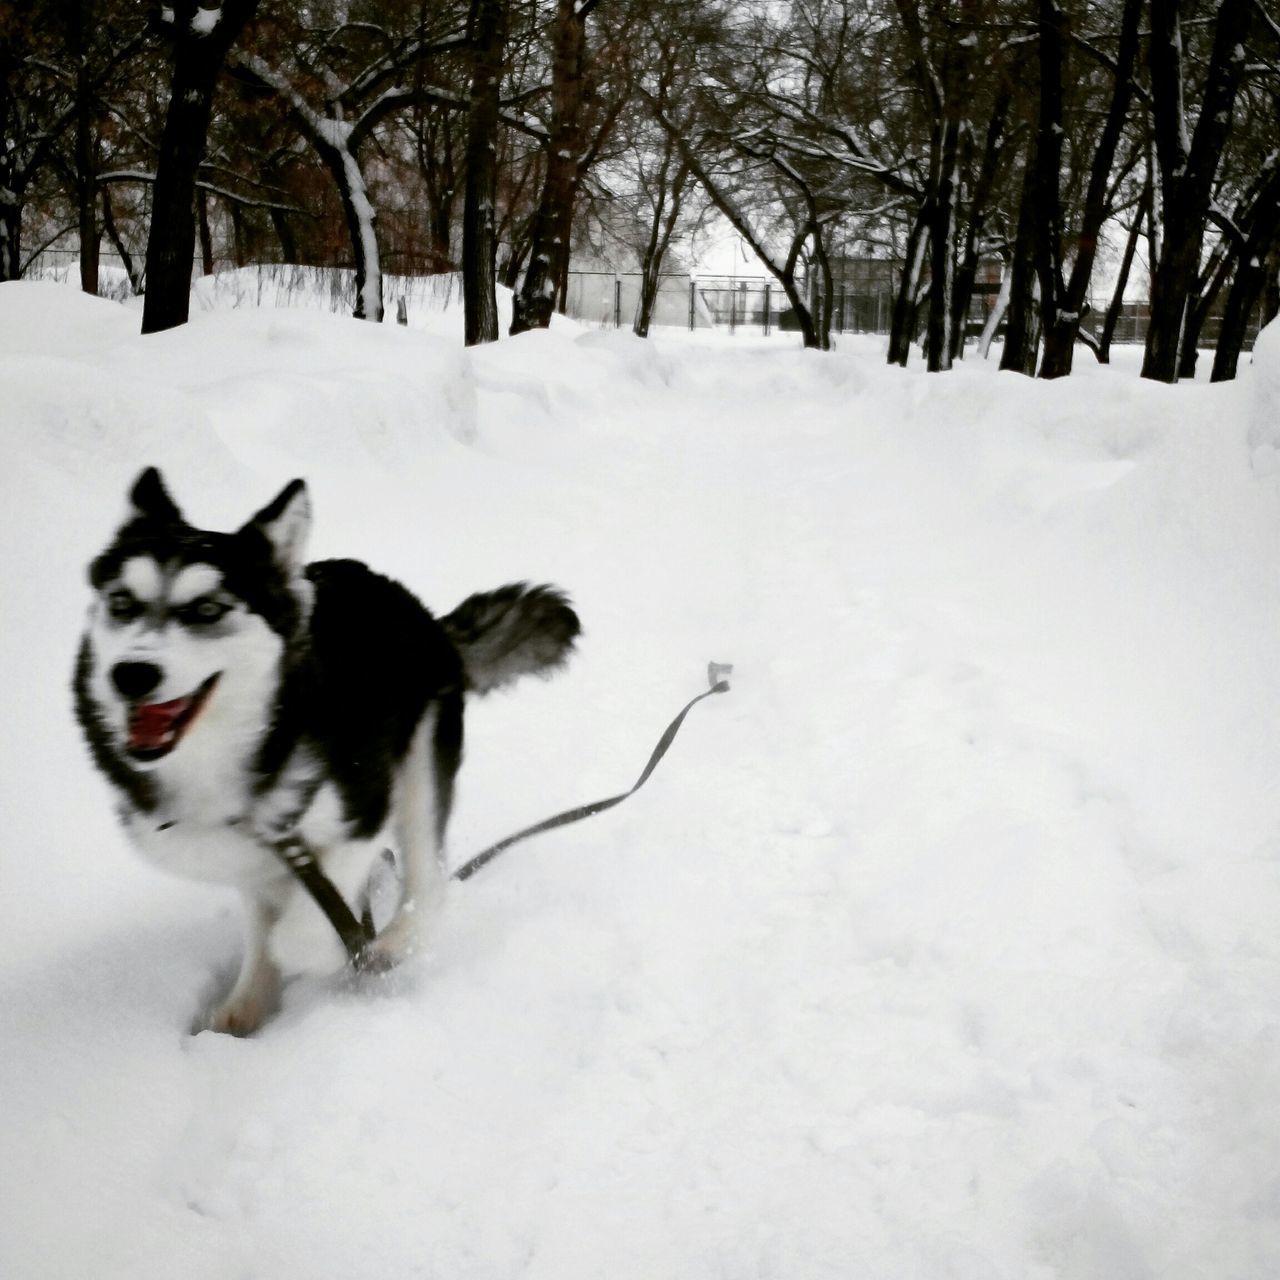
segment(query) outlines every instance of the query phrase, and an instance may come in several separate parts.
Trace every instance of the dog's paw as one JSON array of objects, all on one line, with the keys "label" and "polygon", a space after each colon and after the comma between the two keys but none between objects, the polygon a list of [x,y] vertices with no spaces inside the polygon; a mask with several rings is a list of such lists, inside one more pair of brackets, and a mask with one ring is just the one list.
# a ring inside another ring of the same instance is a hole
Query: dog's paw
[{"label": "dog's paw", "polygon": [[418,922],[413,912],[402,909],[373,941],[362,951],[358,966],[360,972],[376,974],[390,970],[416,950],[418,938]]},{"label": "dog's paw", "polygon": [[262,965],[236,984],[220,1003],[209,1006],[193,1028],[193,1034],[205,1030],[242,1037],[254,1034],[279,1007],[281,988],[280,975],[274,967]]},{"label": "dog's paw", "polygon": [[250,1035],[259,1029],[272,1011],[271,1003],[255,999],[228,1000],[213,1010],[196,1029],[242,1037]]}]

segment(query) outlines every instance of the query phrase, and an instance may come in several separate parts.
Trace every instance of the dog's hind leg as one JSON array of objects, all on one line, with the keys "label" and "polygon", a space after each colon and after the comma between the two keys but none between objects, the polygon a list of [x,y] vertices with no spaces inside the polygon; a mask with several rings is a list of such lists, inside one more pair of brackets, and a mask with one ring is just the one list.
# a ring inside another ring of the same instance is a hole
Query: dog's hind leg
[{"label": "dog's hind leg", "polygon": [[243,891],[245,926],[244,953],[239,974],[226,999],[210,1013],[206,1024],[208,1029],[240,1036],[248,1035],[257,1029],[278,1004],[281,986],[280,972],[270,953],[268,945],[269,935],[280,914],[279,896],[268,892]]},{"label": "dog's hind leg", "polygon": [[462,696],[460,692],[446,695],[431,706],[421,720],[400,770],[393,826],[403,878],[403,893],[398,910],[369,948],[368,959],[376,967],[390,965],[411,952],[426,925],[443,900],[446,883],[442,844],[452,804],[454,781],[462,754]]}]

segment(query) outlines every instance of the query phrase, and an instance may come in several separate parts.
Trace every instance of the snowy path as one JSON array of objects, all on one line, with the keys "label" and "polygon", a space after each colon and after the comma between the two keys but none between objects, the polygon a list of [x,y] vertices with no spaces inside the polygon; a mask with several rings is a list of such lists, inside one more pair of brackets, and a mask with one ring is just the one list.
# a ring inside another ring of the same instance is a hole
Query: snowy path
[{"label": "snowy path", "polygon": [[[870,345],[819,359],[774,343],[717,347],[561,330],[465,355],[453,344],[311,316],[215,315],[148,347],[92,303],[23,291],[25,312],[0,293],[0,350],[58,342],[57,364],[10,357],[2,373],[15,388],[5,535],[23,559],[5,575],[16,610],[4,637],[13,719],[2,770],[14,824],[0,966],[8,1136],[1,1147],[0,1274],[17,1277],[585,1277],[1262,1280],[1280,1265],[1280,1016],[1280,846],[1278,486],[1249,468],[1250,387],[1161,389],[1101,371],[1056,389],[969,368],[939,379],[884,370]],[[231,524],[296,470],[316,489],[320,554],[358,554],[405,579],[437,607],[511,576],[549,577],[572,589],[588,628],[578,660],[557,680],[472,708],[453,859],[528,821],[627,784],[711,657],[736,663],[733,693],[699,707],[649,787],[617,811],[522,847],[452,895],[432,950],[372,994],[300,978],[276,1021],[252,1041],[180,1035],[196,992],[235,951],[228,903],[138,866],[123,846],[59,702],[82,602],[79,566],[106,531],[127,477],[155,458],[200,519]]]}]

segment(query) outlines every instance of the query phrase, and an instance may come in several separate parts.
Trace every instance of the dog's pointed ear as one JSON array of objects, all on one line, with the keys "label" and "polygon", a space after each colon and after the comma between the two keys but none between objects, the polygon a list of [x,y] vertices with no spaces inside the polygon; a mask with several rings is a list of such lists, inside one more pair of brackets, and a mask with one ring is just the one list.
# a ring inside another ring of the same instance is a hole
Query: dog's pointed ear
[{"label": "dog's pointed ear", "polygon": [[167,523],[181,523],[183,519],[180,510],[167,491],[160,473],[156,467],[150,466],[141,473],[130,490],[129,499],[130,505],[129,518],[143,517]]},{"label": "dog's pointed ear", "polygon": [[296,479],[287,484],[275,499],[255,515],[245,526],[245,530],[255,529],[264,535],[270,544],[277,564],[289,574],[300,570],[304,561],[311,520],[311,507],[309,495],[304,481]]}]

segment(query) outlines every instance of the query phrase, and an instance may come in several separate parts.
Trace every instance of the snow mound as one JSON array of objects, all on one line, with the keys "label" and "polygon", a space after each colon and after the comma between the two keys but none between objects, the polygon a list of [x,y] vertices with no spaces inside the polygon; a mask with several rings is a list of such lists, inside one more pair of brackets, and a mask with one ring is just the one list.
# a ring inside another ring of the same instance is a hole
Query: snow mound
[{"label": "snow mound", "polygon": [[1255,471],[1263,475],[1272,475],[1280,471],[1280,321],[1273,321],[1260,332],[1253,346],[1249,381],[1254,389],[1249,439]]}]

